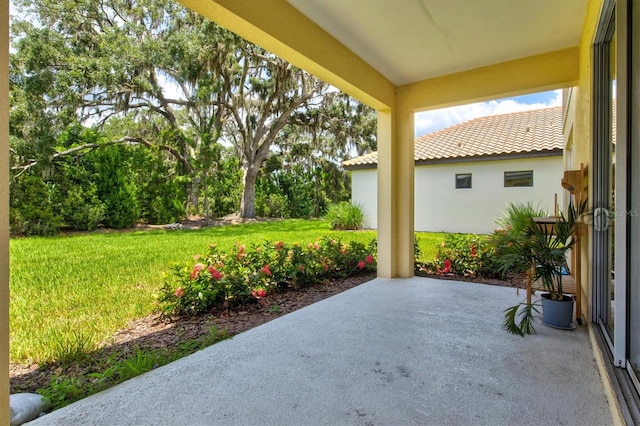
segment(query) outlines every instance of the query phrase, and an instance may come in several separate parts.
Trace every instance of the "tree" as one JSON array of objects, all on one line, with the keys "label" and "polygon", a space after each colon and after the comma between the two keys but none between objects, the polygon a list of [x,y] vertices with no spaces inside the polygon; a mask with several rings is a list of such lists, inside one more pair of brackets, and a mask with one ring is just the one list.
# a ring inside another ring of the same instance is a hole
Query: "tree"
[{"label": "tree", "polygon": [[[240,51],[236,62],[243,67],[237,75],[226,75],[224,87],[231,101],[227,108],[233,120],[227,129],[227,134],[232,140],[242,159],[244,189],[240,208],[242,217],[255,217],[255,186],[258,173],[269,154],[272,146],[285,126],[291,123],[296,114],[308,108],[313,101],[319,102],[328,87],[325,83],[254,45],[246,44]],[[238,87],[233,87],[234,78]]]},{"label": "tree", "polygon": [[[376,150],[376,114],[373,109],[354,100],[345,94],[337,91],[330,91],[325,93],[320,103],[312,108],[308,108],[295,114],[292,125],[287,125],[276,143],[280,152],[280,164],[277,169],[286,170],[295,169],[300,176],[307,176],[309,190],[304,193],[312,203],[311,216],[321,216],[328,205],[347,200],[350,195],[350,181],[348,173],[342,169],[341,163],[348,158]],[[282,172],[276,172],[274,178],[279,179]]]},{"label": "tree", "polygon": [[[23,156],[16,169],[28,167],[54,159],[66,153],[53,145],[58,133],[74,120],[102,126],[115,119],[129,125],[111,126],[111,140],[104,144],[135,144],[160,149],[170,154],[183,174],[190,177],[189,203],[197,204],[199,177],[210,164],[200,159],[220,138],[226,102],[224,91],[219,90],[221,68],[228,65],[229,53],[236,49],[233,35],[174,2],[114,0],[110,1],[74,0],[63,2],[48,0],[16,0],[15,4],[30,12],[32,19],[14,22],[12,29],[16,53],[12,55],[12,92],[18,94],[12,108],[16,132],[35,152],[44,151],[43,155]],[[34,138],[27,119],[18,119],[26,116],[33,99],[37,100],[36,104],[44,122],[60,122],[59,126],[49,126],[49,141]],[[74,151],[98,148],[94,143],[86,146],[72,147]]]}]

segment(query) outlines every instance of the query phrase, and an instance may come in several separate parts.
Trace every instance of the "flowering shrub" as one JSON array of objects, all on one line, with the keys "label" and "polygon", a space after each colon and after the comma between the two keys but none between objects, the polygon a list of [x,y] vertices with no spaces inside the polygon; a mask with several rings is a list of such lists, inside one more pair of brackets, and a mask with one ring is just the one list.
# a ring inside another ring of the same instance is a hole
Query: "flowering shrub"
[{"label": "flowering shrub", "polygon": [[485,238],[473,235],[459,234],[448,234],[445,239],[437,248],[438,249],[433,262],[426,262],[423,267],[424,271],[440,275],[445,274],[451,274],[463,276],[495,277],[499,276],[496,266],[494,254],[495,250],[493,245]]},{"label": "flowering shrub", "polygon": [[367,245],[357,242],[342,243],[338,238],[325,237],[318,241],[304,245],[298,244],[289,245],[281,241],[273,243],[266,241],[262,244],[250,248],[238,243],[230,253],[221,252],[216,245],[210,246],[208,256],[195,256],[195,264],[177,266],[173,268],[173,275],[166,279],[158,297],[159,309],[164,315],[172,316],[201,314],[221,306],[235,307],[251,300],[262,299],[272,292],[312,285],[324,279],[346,277],[364,271],[376,271],[376,241],[372,241]]}]

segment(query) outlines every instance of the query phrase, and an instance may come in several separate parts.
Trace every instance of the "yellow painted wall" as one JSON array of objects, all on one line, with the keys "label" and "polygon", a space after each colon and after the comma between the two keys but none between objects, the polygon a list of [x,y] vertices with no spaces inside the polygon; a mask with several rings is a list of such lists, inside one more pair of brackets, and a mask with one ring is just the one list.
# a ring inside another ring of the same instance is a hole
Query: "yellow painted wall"
[{"label": "yellow painted wall", "polygon": [[405,85],[398,88],[398,99],[399,105],[414,111],[447,107],[562,88],[574,86],[579,78],[578,48],[569,48],[562,50],[501,63]]},{"label": "yellow painted wall", "polygon": [[[593,128],[592,113],[592,61],[592,47],[603,1],[599,0],[590,0],[589,3],[579,49],[579,74],[577,84],[571,95],[571,108],[574,112],[572,127],[564,130],[571,133],[573,158],[573,163],[576,167],[582,163],[587,166],[589,170],[588,182],[590,194],[592,186],[591,162],[592,150],[592,132]],[[591,313],[590,305],[591,295],[591,262],[592,244],[590,232],[585,232],[583,237],[587,244],[582,244],[582,311],[585,318],[589,320]]]},{"label": "yellow painted wall", "polygon": [[0,5],[0,75],[4,76],[0,81],[0,99],[5,99],[0,104],[0,152],[4,153],[0,157],[0,424],[8,426],[10,417],[9,408],[9,194],[9,160],[8,156],[9,150],[8,106],[9,90],[8,86],[9,22],[9,0],[1,0]]},{"label": "yellow painted wall", "polygon": [[414,275],[413,254],[414,224],[414,161],[413,112],[406,110],[378,111],[378,211],[377,215],[378,237],[378,276],[387,278],[396,277],[410,277]]}]

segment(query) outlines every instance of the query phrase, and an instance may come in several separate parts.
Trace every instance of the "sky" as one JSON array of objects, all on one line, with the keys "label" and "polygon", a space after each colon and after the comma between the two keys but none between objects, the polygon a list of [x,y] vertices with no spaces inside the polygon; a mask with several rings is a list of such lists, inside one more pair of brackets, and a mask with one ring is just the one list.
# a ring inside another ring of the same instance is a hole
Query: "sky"
[{"label": "sky", "polygon": [[417,137],[466,121],[476,118],[486,116],[503,114],[528,110],[541,109],[551,107],[560,106],[562,101],[562,90],[556,90],[517,97],[508,98],[441,109],[416,114],[414,119],[415,131],[415,137]]}]

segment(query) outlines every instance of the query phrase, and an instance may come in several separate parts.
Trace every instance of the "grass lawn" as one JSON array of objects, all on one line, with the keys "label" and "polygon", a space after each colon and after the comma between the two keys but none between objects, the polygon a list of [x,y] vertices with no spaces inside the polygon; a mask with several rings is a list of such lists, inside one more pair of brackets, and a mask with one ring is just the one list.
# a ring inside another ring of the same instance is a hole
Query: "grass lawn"
[{"label": "grass lawn", "polygon": [[[376,236],[375,231],[331,231],[326,220],[287,220],[209,228],[200,230],[163,230],[101,233],[43,238],[26,238],[12,239],[10,245],[11,277],[10,319],[11,337],[11,361],[19,363],[42,362],[57,359],[71,351],[91,349],[127,324],[129,320],[148,315],[154,310],[155,294],[163,283],[163,273],[169,273],[173,264],[191,260],[195,254],[205,254],[210,244],[215,243],[224,251],[238,242],[250,246],[267,240],[305,243],[313,242],[325,235],[335,235],[344,242],[359,241],[366,243]],[[424,260],[432,258],[437,244],[444,239],[444,234],[418,233]]]}]

